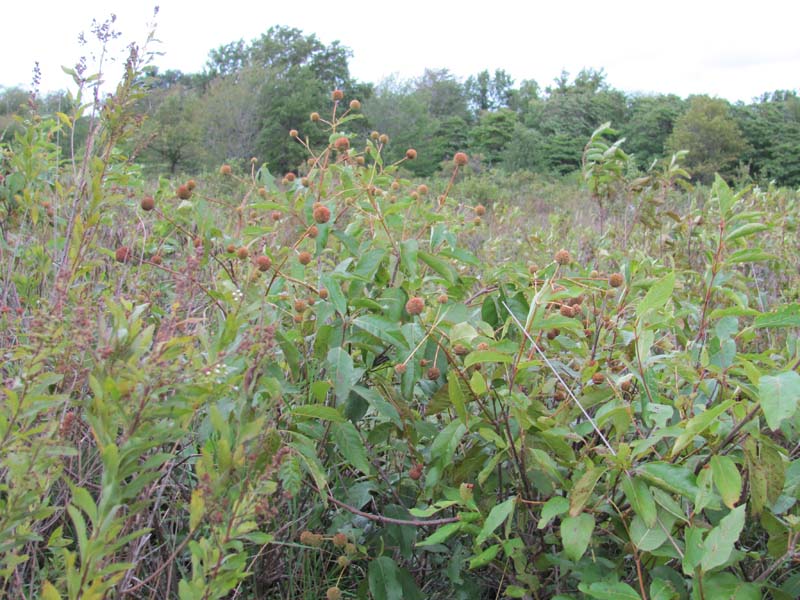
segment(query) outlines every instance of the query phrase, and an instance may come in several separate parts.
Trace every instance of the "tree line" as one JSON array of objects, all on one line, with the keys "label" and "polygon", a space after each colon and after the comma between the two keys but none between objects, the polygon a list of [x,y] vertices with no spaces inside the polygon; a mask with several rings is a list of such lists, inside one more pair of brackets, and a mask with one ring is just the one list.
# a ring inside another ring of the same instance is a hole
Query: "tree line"
[{"label": "tree line", "polygon": [[[533,80],[514,81],[504,69],[485,70],[462,81],[446,69],[429,69],[416,79],[387,78],[377,84],[355,80],[349,73],[350,50],[336,42],[328,45],[296,28],[274,27],[249,43],[239,40],[210,51],[204,71],[194,74],[148,67],[144,74],[149,92],[140,100],[139,110],[147,117],[130,152],[137,152],[137,160],[154,172],[175,174],[257,157],[277,173],[296,170],[306,156],[301,143],[287,149],[284,142],[291,128],[315,145],[325,141],[324,129],[309,120],[310,113],[330,104],[330,91],[341,88],[347,100],[360,100],[359,118],[347,124],[358,133],[380,132],[389,135],[388,160],[401,159],[408,147],[416,148],[418,159],[407,164],[415,176],[430,176],[458,150],[467,150],[482,166],[504,170],[564,174],[580,169],[581,155],[588,138],[601,123],[611,122],[637,167],[645,172],[659,156],[688,149],[685,166],[697,181],[709,182],[716,171],[729,178],[742,177],[789,186],[800,186],[800,99],[795,90],[769,92],[747,104],[698,94],[685,99],[672,94],[630,95],[609,85],[602,70],[585,69],[573,77],[563,71],[548,87]],[[9,138],[19,126],[14,118],[34,109],[28,92],[19,88],[0,88],[0,140]],[[65,112],[72,99],[65,93],[57,93],[38,99],[38,112]]]}]

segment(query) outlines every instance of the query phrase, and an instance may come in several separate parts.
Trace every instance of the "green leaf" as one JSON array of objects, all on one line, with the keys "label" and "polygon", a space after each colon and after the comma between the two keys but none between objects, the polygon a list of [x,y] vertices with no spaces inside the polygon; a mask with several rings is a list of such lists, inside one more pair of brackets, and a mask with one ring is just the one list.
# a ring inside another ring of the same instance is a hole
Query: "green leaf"
[{"label": "green leaf", "polygon": [[642,518],[647,527],[655,527],[657,518],[657,509],[655,501],[648,485],[640,477],[631,477],[627,474],[624,474],[621,482],[623,491],[635,514]]},{"label": "green leaf", "polygon": [[384,342],[391,345],[395,345],[402,348],[406,347],[406,341],[399,328],[397,323],[379,316],[373,315],[363,315],[352,320],[353,325],[369,333]]},{"label": "green leaf", "polygon": [[725,239],[728,243],[733,240],[766,230],[770,228],[767,224],[761,223],[748,223],[740,226],[726,234]]},{"label": "green leaf", "polygon": [[[703,579],[704,600],[761,600],[762,596],[758,584],[743,581],[731,573],[722,572],[711,574]],[[699,595],[693,595],[693,600],[701,598]]]},{"label": "green leaf", "polygon": [[685,548],[682,566],[684,574],[689,575],[693,575],[696,569],[700,564],[703,559],[705,550],[703,542],[703,530],[695,526],[685,528],[684,539],[685,537]]},{"label": "green leaf", "polygon": [[575,517],[582,512],[584,507],[590,498],[593,491],[598,481],[608,469],[603,466],[599,466],[590,469],[583,474],[570,491],[569,496],[569,500],[570,506],[569,513],[571,517]]},{"label": "green leaf", "polygon": [[474,569],[482,567],[491,562],[497,555],[501,547],[500,544],[495,544],[488,547],[478,555],[470,559],[469,569]]},{"label": "green leaf", "polygon": [[337,312],[341,315],[345,315],[347,312],[347,301],[342,292],[338,281],[332,276],[329,273],[321,277],[322,286],[327,289],[329,296],[328,300],[330,301]]},{"label": "green leaf", "polygon": [[290,413],[295,417],[317,419],[330,421],[338,423],[344,422],[346,420],[337,409],[325,405],[317,404],[312,405],[302,405],[294,407]]},{"label": "green leaf", "polygon": [[335,423],[332,427],[333,438],[337,445],[342,456],[354,467],[366,475],[370,474],[371,470],[366,448],[358,432],[353,424],[349,421]]},{"label": "green leaf", "polygon": [[641,600],[641,596],[628,584],[621,582],[595,582],[590,585],[583,583],[579,584],[579,590],[591,597],[600,600]]},{"label": "green leaf", "polygon": [[652,310],[662,308],[667,302],[671,296],[675,283],[675,272],[672,271],[653,284],[643,299],[636,307],[636,314],[639,319]]},{"label": "green leaf", "polygon": [[561,524],[560,532],[565,553],[570,560],[577,562],[583,555],[588,547],[595,524],[595,520],[593,516],[587,513],[583,513],[576,517],[568,517],[563,520]]},{"label": "green leaf", "polygon": [[730,513],[720,520],[719,525],[711,530],[704,543],[704,555],[701,562],[701,568],[703,572],[707,572],[714,568],[724,564],[729,559],[744,526],[745,516],[745,504],[733,509]]},{"label": "green leaf", "polygon": [[800,399],[800,375],[792,370],[773,376],[762,376],[759,381],[759,402],[764,413],[768,426],[774,431],[778,429],[782,421],[795,415]]},{"label": "green leaf", "polygon": [[191,493],[190,508],[190,529],[195,529],[199,524],[203,516],[205,508],[205,501],[201,490],[196,489]]},{"label": "green leaf", "polygon": [[733,509],[741,496],[742,486],[742,478],[736,465],[730,457],[714,455],[710,461],[714,483],[719,491],[725,504],[729,508]]},{"label": "green leaf", "polygon": [[541,517],[537,524],[537,529],[542,529],[548,525],[556,516],[566,513],[569,509],[569,502],[566,498],[559,496],[554,496],[547,500],[543,506]]},{"label": "green leaf", "polygon": [[669,492],[679,494],[693,501],[697,494],[698,490],[695,477],[693,473],[689,468],[678,465],[674,465],[664,462],[657,461],[639,466],[638,470],[642,477],[654,485]]},{"label": "green leaf", "polygon": [[353,386],[360,376],[360,372],[354,369],[352,357],[346,351],[340,347],[335,347],[330,350],[327,355],[327,362],[330,368],[330,374],[333,381],[337,401],[337,405],[346,401]]},{"label": "green leaf", "polygon": [[368,572],[368,580],[369,590],[375,600],[403,600],[403,591],[398,578],[398,568],[394,560],[386,556],[380,556],[369,563]]},{"label": "green leaf", "polygon": [[800,303],[794,303],[785,305],[770,313],[763,313],[759,315],[754,319],[752,327],[757,328],[779,328],[800,327]]},{"label": "green leaf", "polygon": [[637,515],[632,519],[630,527],[630,538],[632,543],[641,551],[650,552],[660,547],[667,541],[668,537],[667,533],[670,529],[674,520],[666,517],[667,513],[661,512],[663,519],[660,524],[656,518],[656,524],[652,526],[648,526],[641,517]]},{"label": "green leaf", "polygon": [[402,241],[400,244],[400,253],[401,263],[408,276],[412,279],[417,279],[417,258],[419,247],[418,241],[413,238]]},{"label": "green leaf", "polygon": [[40,594],[40,600],[61,600],[61,596],[57,589],[50,582],[46,580],[42,586]]},{"label": "green leaf", "polygon": [[433,441],[430,448],[430,452],[431,460],[439,462],[443,467],[449,465],[457,447],[467,430],[465,426],[459,421],[453,421],[442,429]]},{"label": "green leaf", "polygon": [[717,420],[719,416],[727,410],[733,403],[735,399],[730,399],[717,405],[698,414],[689,420],[686,424],[683,432],[676,440],[673,446],[671,456],[675,458],[684,448],[713,423]]},{"label": "green leaf", "polygon": [[474,542],[478,545],[482,544],[501,524],[505,522],[514,510],[516,497],[512,496],[503,502],[493,507],[488,515],[480,532]]},{"label": "green leaf", "polygon": [[429,536],[421,541],[416,543],[416,546],[421,547],[436,545],[444,542],[451,536],[460,530],[463,524],[459,522],[454,523],[450,523],[440,527]]},{"label": "green leaf", "polygon": [[660,579],[653,579],[650,588],[650,600],[680,600],[680,593],[676,590],[671,581]]},{"label": "green leaf", "polygon": [[464,396],[460,381],[458,376],[454,370],[449,370],[447,376],[447,381],[448,397],[458,417],[465,426],[468,426],[467,413],[464,400]]},{"label": "green leaf", "polygon": [[469,367],[478,363],[510,363],[514,360],[510,355],[491,350],[474,351],[467,355],[464,360],[464,366]]},{"label": "green leaf", "polygon": [[451,285],[456,283],[458,276],[454,268],[447,262],[437,257],[422,251],[418,251],[418,257],[432,269],[446,280]]}]

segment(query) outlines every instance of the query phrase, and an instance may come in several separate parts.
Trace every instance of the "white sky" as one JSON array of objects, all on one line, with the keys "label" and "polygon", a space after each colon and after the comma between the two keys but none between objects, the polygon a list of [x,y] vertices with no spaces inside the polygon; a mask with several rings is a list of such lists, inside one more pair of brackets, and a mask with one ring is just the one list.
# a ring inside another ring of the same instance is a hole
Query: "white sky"
[{"label": "white sky", "polygon": [[[201,71],[210,49],[241,38],[251,41],[273,25],[294,26],[328,44],[337,39],[352,50],[351,74],[361,80],[376,83],[393,72],[404,78],[420,76],[425,68],[447,68],[461,79],[485,69],[504,68],[515,80],[534,79],[544,88],[565,68],[573,77],[583,67],[604,68],[609,84],[624,91],[687,94],[703,93],[746,102],[766,91],[800,88],[800,2],[793,0],[728,1],[690,0],[515,0],[474,1],[406,0],[392,2],[309,0],[161,0],[157,24],[158,49],[166,54],[155,61],[161,67],[193,72]],[[43,91],[69,87],[70,81],[59,66],[72,66],[86,50],[78,46],[77,33],[89,30],[93,18],[103,20],[113,11],[124,42],[144,40],[155,3],[136,0],[6,0],[0,14],[3,24],[0,40],[0,85],[29,85],[34,60],[41,62]]]}]

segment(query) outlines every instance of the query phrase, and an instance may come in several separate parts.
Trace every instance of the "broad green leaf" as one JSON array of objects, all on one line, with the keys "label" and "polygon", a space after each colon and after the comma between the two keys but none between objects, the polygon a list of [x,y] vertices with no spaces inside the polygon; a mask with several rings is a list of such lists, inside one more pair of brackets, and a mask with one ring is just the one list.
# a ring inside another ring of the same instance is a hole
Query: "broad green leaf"
[{"label": "broad green leaf", "polygon": [[446,280],[451,286],[457,282],[458,275],[455,269],[447,262],[437,257],[422,251],[418,251],[418,257],[432,269]]},{"label": "broad green leaf", "polygon": [[684,530],[685,546],[684,554],[682,562],[683,574],[692,576],[703,559],[705,550],[703,540],[703,530],[698,527],[688,527]]},{"label": "broad green leaf", "polygon": [[447,386],[449,399],[458,417],[465,426],[468,426],[468,422],[467,413],[464,400],[464,396],[460,381],[458,376],[454,370],[449,370],[447,376]]},{"label": "broad green leaf", "polygon": [[513,359],[510,355],[491,350],[477,350],[479,351],[474,351],[467,355],[464,360],[464,366],[469,367],[478,363],[511,363]]},{"label": "broad green leaf", "polygon": [[189,522],[190,529],[194,530],[199,524],[203,516],[205,508],[205,501],[201,490],[196,489],[191,493],[190,508],[190,524]]},{"label": "broad green leaf", "polygon": [[769,229],[769,225],[760,222],[758,223],[746,223],[734,229],[726,234],[725,239],[727,242]]},{"label": "broad green leaf", "polygon": [[632,543],[641,551],[650,552],[660,547],[667,541],[669,532],[675,520],[662,510],[661,519],[656,518],[656,524],[650,527],[646,524],[642,518],[637,515],[632,519],[630,526],[630,538]]},{"label": "broad green leaf", "polygon": [[710,461],[714,483],[719,491],[725,504],[729,508],[733,509],[741,496],[742,486],[742,481],[741,476],[737,467],[733,460],[727,456],[714,455]]},{"label": "broad green leaf", "polygon": [[583,513],[576,517],[568,517],[563,520],[561,524],[560,532],[565,553],[570,560],[577,562],[583,555],[588,547],[595,524],[595,519],[591,514]]},{"label": "broad green leaf", "polygon": [[363,315],[352,320],[353,325],[369,333],[387,344],[394,345],[402,348],[406,348],[406,341],[399,328],[397,323],[376,315]]},{"label": "broad green leaf", "polygon": [[730,399],[717,405],[698,414],[689,420],[684,427],[684,431],[676,440],[673,446],[671,456],[674,457],[678,454],[699,435],[715,422],[721,414],[725,412],[734,402],[734,399]]},{"label": "broad green leaf", "polygon": [[491,562],[497,555],[501,547],[500,544],[495,544],[488,547],[479,554],[470,559],[469,569],[474,569],[482,567]]},{"label": "broad green leaf", "polygon": [[630,477],[627,473],[623,475],[621,484],[623,491],[635,514],[642,518],[647,527],[655,527],[657,518],[657,508],[652,494],[647,484],[640,477]]},{"label": "broad green leaf", "polygon": [[566,513],[569,509],[569,502],[566,498],[559,496],[554,496],[545,502],[542,509],[542,513],[537,525],[537,529],[542,529],[548,525],[556,516]]},{"label": "broad green leaf", "polygon": [[598,481],[606,472],[607,468],[603,466],[599,466],[590,469],[584,473],[569,492],[569,505],[570,503],[569,516],[574,517],[581,513],[586,504],[589,500],[594,489]]},{"label": "broad green leaf", "polygon": [[337,445],[342,456],[354,467],[367,476],[371,473],[370,465],[364,443],[354,425],[348,421],[333,424],[332,429],[333,438]]},{"label": "broad green leaf", "polygon": [[590,597],[600,600],[641,600],[641,596],[628,584],[621,582],[595,582],[590,585],[583,583],[579,584],[579,590]]},{"label": "broad green leaf", "polygon": [[459,501],[451,500],[446,501],[439,501],[424,509],[418,508],[413,508],[409,509],[409,513],[418,518],[427,518],[446,508],[456,505]]},{"label": "broad green leaf", "polygon": [[459,421],[453,421],[441,430],[432,443],[430,449],[431,460],[439,462],[442,466],[446,466],[450,463],[454,453],[466,431],[466,427]]},{"label": "broad green leaf", "polygon": [[400,242],[400,253],[401,263],[405,271],[411,279],[417,279],[417,256],[419,247],[418,240],[411,238]]},{"label": "broad green leaf", "polygon": [[328,299],[339,314],[344,316],[347,312],[347,301],[341,290],[339,282],[331,274],[326,274],[321,277],[322,286],[328,291],[329,297]]},{"label": "broad green leaf", "polygon": [[733,509],[721,520],[718,526],[713,528],[706,537],[704,544],[704,555],[701,562],[701,571],[706,572],[725,563],[729,558],[744,526],[745,516],[745,504]]},{"label": "broad green leaf", "polygon": [[403,591],[398,578],[398,568],[394,560],[386,556],[381,556],[369,562],[368,570],[368,580],[369,590],[375,600],[403,600]]},{"label": "broad green leaf", "polygon": [[291,412],[294,417],[325,420],[339,423],[344,422],[344,418],[340,412],[334,408],[324,405],[317,404],[313,405],[302,405],[294,407]]},{"label": "broad green leaf", "polygon": [[679,494],[693,501],[697,495],[698,489],[696,483],[696,479],[692,471],[686,467],[657,461],[638,466],[638,470],[642,477],[654,485],[669,492]]},{"label": "broad green leaf", "polygon": [[800,327],[800,303],[794,303],[782,306],[773,312],[760,314],[754,319],[752,327],[757,328],[777,328]]},{"label": "broad green leaf", "polygon": [[653,579],[649,590],[650,596],[650,600],[679,600],[681,594],[676,590],[671,581],[663,579]]},{"label": "broad green leaf", "polygon": [[778,429],[782,421],[795,415],[800,399],[800,375],[794,371],[788,371],[774,376],[762,376],[759,381],[759,402],[764,413],[768,426],[774,431]]},{"label": "broad green leaf", "polygon": [[451,536],[460,530],[463,524],[459,522],[455,523],[450,523],[440,527],[425,539],[416,543],[416,547],[422,547],[436,545],[443,543]]},{"label": "broad green leaf", "polygon": [[493,507],[489,513],[480,532],[475,540],[476,545],[480,545],[503,523],[507,520],[514,510],[516,497],[512,496],[503,502]]},{"label": "broad green leaf", "polygon": [[326,359],[330,369],[330,373],[333,383],[338,405],[346,401],[353,386],[360,376],[360,370],[354,369],[352,357],[342,348],[338,347],[334,347],[329,350]]},{"label": "broad green leaf", "polygon": [[56,588],[50,582],[46,580],[42,586],[40,594],[40,600],[61,600],[62,597]]},{"label": "broad green leaf", "polygon": [[[731,573],[723,572],[706,575],[703,580],[703,597],[698,593],[693,593],[692,600],[761,600],[762,597],[759,584],[755,583],[750,583],[743,581]],[[693,589],[698,590],[697,586]]]},{"label": "broad green leaf", "polygon": [[636,314],[639,319],[652,310],[662,308],[667,302],[671,296],[675,283],[675,272],[672,271],[653,284],[641,302],[636,305]]}]

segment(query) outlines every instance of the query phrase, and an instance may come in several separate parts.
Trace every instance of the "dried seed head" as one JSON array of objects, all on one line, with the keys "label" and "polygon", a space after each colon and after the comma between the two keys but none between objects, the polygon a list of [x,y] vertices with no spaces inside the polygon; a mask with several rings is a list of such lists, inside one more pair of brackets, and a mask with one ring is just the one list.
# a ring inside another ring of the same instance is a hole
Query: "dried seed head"
[{"label": "dried seed head", "polygon": [[313,217],[316,222],[320,224],[326,223],[330,220],[331,212],[329,208],[321,204],[320,204],[314,208],[313,213]]},{"label": "dried seed head", "polygon": [[318,294],[320,298],[324,300],[328,298],[329,294],[327,289],[323,287],[318,290]]},{"label": "dried seed head", "polygon": [[336,139],[334,143],[335,149],[341,152],[347,151],[350,147],[350,140],[346,137],[343,136]]},{"label": "dried seed head", "polygon": [[396,364],[394,368],[395,372],[399,375],[401,375],[405,373],[407,369],[406,365],[402,363],[398,363],[400,364]]},{"label": "dried seed head", "polygon": [[410,316],[417,315],[421,314],[424,308],[424,300],[420,297],[416,296],[409,299],[405,306],[406,310]]},{"label": "dried seed head", "polygon": [[193,179],[189,179],[186,183],[187,188],[190,190],[194,190],[196,187],[196,181]]},{"label": "dried seed head", "polygon": [[602,374],[604,373],[596,372],[592,375],[592,382],[597,385],[602,384],[605,380],[605,376]]},{"label": "dried seed head", "polygon": [[485,215],[486,211],[485,205],[479,204],[475,206],[474,211],[477,216],[481,216]]},{"label": "dried seed head", "polygon": [[609,285],[613,288],[617,288],[622,286],[624,282],[624,276],[620,272],[616,272],[609,275],[608,281]]},{"label": "dried seed head", "polygon": [[342,597],[342,593],[340,589],[336,586],[332,586],[327,589],[326,594],[326,600],[340,600]]},{"label": "dried seed head", "polygon": [[316,238],[318,234],[319,231],[316,225],[310,225],[307,231],[307,236],[311,238]]},{"label": "dried seed head", "polygon": [[380,134],[379,138],[378,138],[380,143],[384,145],[388,144],[389,140],[389,136],[386,134]]},{"label": "dried seed head", "polygon": [[260,187],[258,190],[258,193],[261,198],[265,198],[268,196],[268,192],[267,191],[264,187]]},{"label": "dried seed head", "polygon": [[454,156],[454,161],[455,165],[459,167],[464,166],[468,163],[468,155],[463,152],[457,152]]},{"label": "dried seed head", "polygon": [[312,112],[310,115],[310,119],[312,122],[316,122],[320,120],[320,116],[319,113],[315,112]]},{"label": "dried seed head", "polygon": [[453,347],[453,352],[458,356],[463,356],[469,353],[469,348],[465,346],[462,344],[455,344]]},{"label": "dried seed head", "polygon": [[242,260],[248,258],[249,254],[249,249],[245,246],[243,246],[238,248],[236,252],[238,258]]},{"label": "dried seed head", "polygon": [[230,175],[232,174],[232,170],[231,166],[227,164],[223,164],[220,168],[219,171],[221,175],[225,176]]},{"label": "dried seed head", "polygon": [[423,465],[419,463],[415,463],[409,470],[409,477],[413,480],[419,480],[423,473]]},{"label": "dried seed head", "polygon": [[259,271],[264,272],[270,268],[272,263],[270,258],[265,255],[259,255],[256,259],[256,264]]},{"label": "dried seed head", "polygon": [[437,302],[440,304],[445,304],[447,303],[449,299],[447,294],[445,293],[441,293],[437,298]]},{"label": "dried seed head", "polygon": [[350,101],[349,106],[351,110],[356,111],[360,110],[361,108],[361,104],[359,100],[355,99],[354,99]]},{"label": "dried seed head", "polygon": [[417,155],[417,151],[413,148],[409,148],[406,152],[405,154],[407,159],[412,160],[416,159]]},{"label": "dried seed head", "polygon": [[560,314],[565,317],[570,318],[574,317],[574,311],[572,307],[568,305],[564,304],[562,304],[560,308]]},{"label": "dried seed head", "polygon": [[428,186],[424,184],[420,184],[417,188],[417,192],[421,195],[423,195],[427,194],[429,190]]},{"label": "dried seed head", "polygon": [[555,262],[560,265],[564,266],[569,264],[572,262],[572,258],[569,252],[565,249],[561,249],[555,253],[554,258]]},{"label": "dried seed head", "polygon": [[149,195],[145,195],[141,200],[140,205],[143,210],[148,211],[153,210],[155,205],[154,198]]},{"label": "dried seed head", "polygon": [[489,350],[489,346],[488,343],[484,342],[480,342],[475,348],[479,351],[484,351]]},{"label": "dried seed head", "polygon": [[271,217],[273,221],[278,221],[282,218],[282,214],[281,211],[277,210],[273,210],[271,213]]},{"label": "dried seed head", "polygon": [[430,380],[434,380],[438,379],[441,374],[440,370],[436,367],[435,366],[429,368],[426,373],[426,377]]},{"label": "dried seed head", "polygon": [[339,89],[335,89],[331,94],[333,101],[340,101],[343,99],[344,95],[343,91]]},{"label": "dried seed head", "polygon": [[312,258],[312,256],[310,252],[306,251],[303,251],[298,254],[298,261],[303,265],[307,265],[311,262]]},{"label": "dried seed head", "polygon": [[299,134],[298,130],[294,129],[291,129],[289,133],[290,137],[295,138],[297,138]]},{"label": "dried seed head", "polygon": [[183,200],[187,200],[191,198],[192,192],[184,183],[177,188],[176,194],[178,198]]},{"label": "dried seed head", "polygon": [[236,250],[236,246],[233,244],[228,244],[226,247],[226,252],[230,254],[233,254]]},{"label": "dried seed head", "polygon": [[335,547],[341,548],[346,545],[348,540],[347,537],[344,533],[339,532],[334,535],[332,539],[332,542]]},{"label": "dried seed head", "polygon": [[124,245],[117,248],[115,252],[115,258],[117,262],[124,263],[128,262],[131,259],[132,255],[131,249],[127,246]]},{"label": "dried seed head", "polygon": [[285,179],[289,182],[293,182],[296,178],[296,176],[294,172],[289,172],[285,175]]},{"label": "dried seed head", "polygon": [[296,299],[294,303],[294,310],[299,313],[301,313],[306,310],[307,307],[307,303],[302,299]]}]

